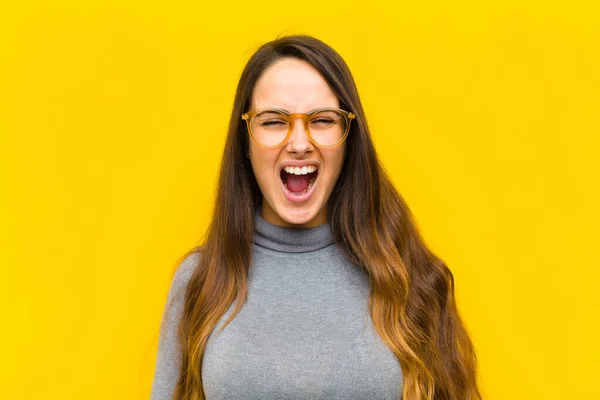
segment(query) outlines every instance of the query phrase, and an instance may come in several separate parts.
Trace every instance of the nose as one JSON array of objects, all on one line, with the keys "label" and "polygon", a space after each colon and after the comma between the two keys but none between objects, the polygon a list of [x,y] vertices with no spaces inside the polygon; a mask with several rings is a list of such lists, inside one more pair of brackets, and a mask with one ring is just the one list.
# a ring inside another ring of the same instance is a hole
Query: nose
[{"label": "nose", "polygon": [[291,121],[292,127],[292,131],[290,137],[286,146],[287,150],[294,153],[302,154],[308,151],[312,150],[312,145],[307,134],[305,125],[304,120],[300,117],[296,117]]}]

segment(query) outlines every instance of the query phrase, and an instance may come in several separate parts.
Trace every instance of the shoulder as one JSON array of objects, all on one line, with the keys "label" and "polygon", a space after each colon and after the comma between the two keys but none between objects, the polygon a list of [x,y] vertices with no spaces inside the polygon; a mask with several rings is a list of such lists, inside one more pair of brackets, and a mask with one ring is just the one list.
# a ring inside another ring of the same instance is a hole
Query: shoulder
[{"label": "shoulder", "polygon": [[169,298],[173,298],[178,296],[183,292],[184,292],[190,279],[199,264],[200,256],[200,250],[194,249],[181,256],[177,263],[176,269],[172,277],[169,292]]},{"label": "shoulder", "polygon": [[173,277],[173,282],[183,283],[187,283],[198,265],[200,258],[200,250],[194,250],[183,255],[179,260],[177,268]]}]

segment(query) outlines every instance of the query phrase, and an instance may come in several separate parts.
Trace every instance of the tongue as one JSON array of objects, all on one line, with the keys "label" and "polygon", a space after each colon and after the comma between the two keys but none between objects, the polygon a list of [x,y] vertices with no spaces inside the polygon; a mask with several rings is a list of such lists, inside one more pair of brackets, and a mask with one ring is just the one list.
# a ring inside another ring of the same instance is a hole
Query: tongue
[{"label": "tongue", "polygon": [[303,191],[308,188],[309,182],[312,174],[300,175],[286,174],[287,176],[286,184],[289,191],[298,193]]}]

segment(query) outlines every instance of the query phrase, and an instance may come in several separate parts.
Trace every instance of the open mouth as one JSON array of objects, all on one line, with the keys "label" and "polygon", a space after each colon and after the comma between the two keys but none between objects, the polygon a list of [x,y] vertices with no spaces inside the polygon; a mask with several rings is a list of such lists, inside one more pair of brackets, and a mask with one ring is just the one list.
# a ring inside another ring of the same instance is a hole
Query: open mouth
[{"label": "open mouth", "polygon": [[318,175],[318,170],[316,166],[311,165],[309,166],[297,167],[287,166],[282,169],[280,173],[280,177],[284,187],[292,196],[302,196],[308,193],[314,185]]}]

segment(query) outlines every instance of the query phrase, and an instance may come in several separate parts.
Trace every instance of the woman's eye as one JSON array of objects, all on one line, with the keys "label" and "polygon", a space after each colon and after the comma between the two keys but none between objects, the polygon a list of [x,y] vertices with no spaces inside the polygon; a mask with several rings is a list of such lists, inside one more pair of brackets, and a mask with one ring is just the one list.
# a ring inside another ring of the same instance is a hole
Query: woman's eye
[{"label": "woman's eye", "polygon": [[311,121],[312,124],[325,125],[331,125],[335,122],[331,119],[324,118],[321,118]]},{"label": "woman's eye", "polygon": [[261,123],[261,126],[271,126],[284,125],[285,123],[284,121],[278,120],[268,120],[270,121],[265,121]]}]

